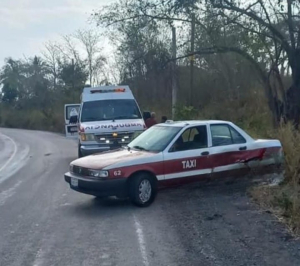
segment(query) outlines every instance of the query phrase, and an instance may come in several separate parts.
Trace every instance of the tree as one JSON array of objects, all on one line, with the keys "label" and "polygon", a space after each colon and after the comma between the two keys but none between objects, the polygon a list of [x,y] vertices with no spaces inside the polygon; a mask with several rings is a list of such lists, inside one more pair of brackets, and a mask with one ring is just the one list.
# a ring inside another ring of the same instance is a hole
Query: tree
[{"label": "tree", "polygon": [[[123,25],[131,21],[136,22],[148,18],[148,25],[154,25],[158,22],[171,25],[178,24],[187,31],[191,23],[191,15],[195,14],[196,18],[195,22],[204,34],[206,39],[205,46],[200,46],[192,53],[187,49],[187,45],[182,45],[181,54],[176,60],[183,60],[194,55],[212,55],[218,53],[235,53],[250,61],[255,68],[264,85],[270,108],[274,116],[274,122],[278,121],[276,105],[280,99],[286,107],[286,117],[294,122],[295,126],[299,124],[300,108],[300,51],[300,18],[298,14],[300,2],[295,0],[280,0],[275,3],[271,0],[251,0],[247,1],[225,0],[209,0],[204,2],[199,0],[184,1],[180,0],[156,0],[134,1],[123,0],[109,6],[94,14],[96,21],[100,25],[122,29]],[[286,58],[291,69],[293,82],[286,96],[278,72],[278,65],[283,64]],[[272,75],[278,81],[281,99],[272,87],[270,82]],[[188,41],[187,35],[184,40]]]},{"label": "tree", "polygon": [[84,87],[85,83],[86,82],[88,77],[88,73],[85,68],[80,65],[75,63],[75,62],[64,61],[59,63],[59,77],[61,84],[64,88],[64,92],[70,95],[73,95]]},{"label": "tree", "polygon": [[78,30],[74,36],[82,43],[84,47],[87,54],[87,60],[88,64],[89,74],[90,85],[93,86],[99,79],[99,74],[100,74],[104,64],[106,63],[106,61],[105,57],[100,54],[101,48],[99,47],[100,39],[101,41],[101,36],[97,33],[91,30]]},{"label": "tree", "polygon": [[115,27],[112,35],[110,35],[111,39],[116,46],[116,65],[115,69],[119,68],[121,83],[125,83],[130,85],[141,102],[145,101],[147,105],[152,103],[155,104],[155,98],[159,96],[160,93],[166,95],[170,89],[170,70],[164,65],[170,55],[170,48],[168,43],[170,40],[170,36],[164,32],[164,26],[158,23],[153,25],[148,18],[142,18],[134,21],[124,21]]},{"label": "tree", "polygon": [[20,60],[15,60],[11,58],[9,58],[5,60],[5,64],[2,68],[0,74],[0,83],[4,86],[9,86],[9,88],[17,91],[17,93],[18,99],[22,99],[27,97],[27,92],[25,87],[24,86],[24,81],[26,78],[24,72],[24,65],[22,61]]},{"label": "tree", "polygon": [[7,59],[5,65],[2,69],[1,74],[1,83],[3,87],[3,101],[10,102],[16,102],[15,107],[21,109],[32,108],[36,108],[46,113],[47,108],[49,107],[50,103],[49,91],[50,83],[48,79],[49,70],[45,62],[39,57],[34,56],[36,57],[30,58],[26,61],[20,60]]},{"label": "tree", "polygon": [[10,87],[12,86],[8,83],[5,83],[2,89],[2,102],[9,103],[7,104],[12,104],[16,100],[18,96],[18,92],[16,88]]},{"label": "tree", "polygon": [[288,63],[292,73],[292,83],[287,93],[287,99],[284,98],[284,102],[287,112],[287,118],[293,121],[296,127],[298,127],[300,116],[300,29],[300,18],[298,14],[300,7],[300,2],[295,0],[280,0],[275,3],[271,0],[248,1],[246,5],[237,1],[221,0],[210,0],[211,4],[213,8],[218,10],[218,14],[224,18],[228,19],[228,25],[235,24],[243,28],[248,32],[260,38],[264,38],[273,42],[273,63],[270,70],[278,71],[278,61],[282,57],[281,53],[282,51],[287,55]]},{"label": "tree", "polygon": [[45,46],[45,50],[42,53],[45,61],[49,70],[49,72],[51,76],[50,79],[52,80],[51,84],[52,82],[53,89],[57,89],[58,71],[59,65],[59,61],[60,61],[62,56],[57,44],[51,42],[47,42]]},{"label": "tree", "polygon": [[28,104],[32,108],[36,108],[40,110],[48,117],[50,112],[49,110],[51,106],[50,87],[50,82],[48,78],[49,70],[48,66],[44,60],[40,57],[35,56],[35,57],[29,59],[25,65],[26,69],[26,86],[29,92],[29,99]]}]

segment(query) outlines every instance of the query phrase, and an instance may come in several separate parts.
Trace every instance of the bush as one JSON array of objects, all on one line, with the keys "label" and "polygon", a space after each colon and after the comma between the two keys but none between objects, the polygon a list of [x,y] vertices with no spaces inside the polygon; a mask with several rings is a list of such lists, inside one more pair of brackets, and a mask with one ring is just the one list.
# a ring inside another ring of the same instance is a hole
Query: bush
[{"label": "bush", "polygon": [[199,116],[199,111],[195,108],[192,106],[177,106],[175,109],[175,119],[178,120],[190,120],[197,119]]},{"label": "bush", "polygon": [[29,129],[34,130],[42,130],[58,132],[63,132],[64,126],[64,120],[63,115],[64,117],[63,111],[59,110],[54,112],[51,116],[46,116],[42,111],[38,110],[17,110],[12,108],[6,105],[4,109],[2,105],[1,112],[1,120],[0,124],[2,127],[17,128]]},{"label": "bush", "polygon": [[300,179],[300,133],[293,128],[292,124],[289,123],[289,124],[281,126],[278,130],[279,131],[276,131],[278,139],[281,141],[283,148],[285,156],[286,168],[286,175],[285,177],[287,182],[291,182],[295,184],[299,184]]},{"label": "bush", "polygon": [[290,123],[286,125],[281,125],[278,130],[273,130],[272,135],[281,141],[283,147],[285,162],[284,181],[278,186],[259,186],[253,189],[251,193],[255,200],[261,205],[271,210],[278,217],[287,224],[291,231],[297,234],[300,234],[300,188],[299,184],[300,180],[300,133],[294,129]]}]

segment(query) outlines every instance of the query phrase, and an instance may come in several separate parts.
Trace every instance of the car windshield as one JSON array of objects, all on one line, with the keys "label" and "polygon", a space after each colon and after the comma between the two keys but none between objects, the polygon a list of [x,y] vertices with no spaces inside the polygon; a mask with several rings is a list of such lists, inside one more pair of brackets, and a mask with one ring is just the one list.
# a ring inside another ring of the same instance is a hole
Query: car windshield
[{"label": "car windshield", "polygon": [[144,132],[132,141],[128,146],[128,147],[132,149],[148,151],[153,152],[159,152],[164,150],[181,129],[181,127],[174,127],[164,126],[158,125],[160,126],[154,126],[150,128]]},{"label": "car windshield", "polygon": [[103,121],[104,120],[113,120],[136,119],[141,119],[141,114],[136,103],[134,99],[119,99],[117,100],[102,100],[87,102],[83,104],[81,116],[81,122]]}]

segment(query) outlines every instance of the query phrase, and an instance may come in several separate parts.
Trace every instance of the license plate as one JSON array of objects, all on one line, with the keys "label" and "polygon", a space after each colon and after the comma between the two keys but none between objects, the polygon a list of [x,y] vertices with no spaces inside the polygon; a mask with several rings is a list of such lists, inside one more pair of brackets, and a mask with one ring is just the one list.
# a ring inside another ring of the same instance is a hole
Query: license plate
[{"label": "license plate", "polygon": [[78,187],[78,179],[77,179],[73,177],[71,179],[71,186],[76,187]]},{"label": "license plate", "polygon": [[68,130],[69,133],[73,133],[74,131],[74,133],[78,132],[78,130],[77,126],[68,126],[67,130]]}]

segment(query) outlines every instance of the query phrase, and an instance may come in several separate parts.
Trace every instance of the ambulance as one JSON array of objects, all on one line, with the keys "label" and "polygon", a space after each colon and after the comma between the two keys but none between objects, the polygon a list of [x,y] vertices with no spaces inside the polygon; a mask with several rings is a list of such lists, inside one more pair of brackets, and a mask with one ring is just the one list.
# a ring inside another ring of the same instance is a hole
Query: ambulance
[{"label": "ambulance", "polygon": [[128,85],[122,85],[118,86],[85,87],[81,96],[81,104],[65,104],[65,129],[66,137],[71,138],[78,138],[78,158],[85,156],[106,151],[120,148],[126,146],[137,136],[143,132],[146,128],[141,111]]}]

